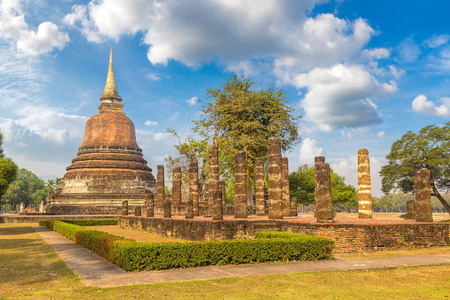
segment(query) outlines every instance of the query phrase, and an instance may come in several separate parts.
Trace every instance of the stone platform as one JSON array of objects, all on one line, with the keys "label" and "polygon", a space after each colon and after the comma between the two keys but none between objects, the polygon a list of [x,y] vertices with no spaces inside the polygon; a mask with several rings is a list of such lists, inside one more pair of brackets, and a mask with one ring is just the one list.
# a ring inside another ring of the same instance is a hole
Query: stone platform
[{"label": "stone platform", "polygon": [[229,240],[243,238],[253,238],[256,231],[264,231],[273,230],[315,235],[334,240],[336,244],[335,253],[355,252],[399,248],[420,248],[434,246],[450,246],[450,223],[434,222],[420,223],[408,220],[390,219],[383,219],[361,220],[353,218],[335,218],[335,223],[317,223],[315,218],[309,216],[287,217],[281,220],[270,220],[266,217],[250,216],[246,219],[236,219],[231,216],[225,216],[223,221],[214,221],[210,218],[196,217],[190,221],[176,215],[170,219],[157,216],[153,218],[129,216],[119,216],[119,224],[120,228],[156,233],[160,235],[194,241],[209,240]]}]

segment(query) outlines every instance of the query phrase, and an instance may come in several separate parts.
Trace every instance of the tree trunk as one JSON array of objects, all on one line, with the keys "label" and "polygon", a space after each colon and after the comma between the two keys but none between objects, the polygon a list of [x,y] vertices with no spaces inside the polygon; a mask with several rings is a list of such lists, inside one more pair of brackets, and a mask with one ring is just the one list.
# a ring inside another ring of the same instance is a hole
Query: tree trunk
[{"label": "tree trunk", "polygon": [[442,204],[449,214],[450,216],[450,206],[447,202],[442,196],[437,189],[434,182],[433,178],[431,177],[430,179],[431,187],[433,191],[433,196],[437,197],[438,199]]}]

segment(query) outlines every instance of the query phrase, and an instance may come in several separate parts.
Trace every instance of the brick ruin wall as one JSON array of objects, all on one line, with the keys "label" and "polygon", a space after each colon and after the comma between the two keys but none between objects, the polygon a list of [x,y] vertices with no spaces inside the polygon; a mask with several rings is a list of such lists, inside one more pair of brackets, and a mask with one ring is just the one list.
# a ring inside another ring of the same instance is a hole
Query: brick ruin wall
[{"label": "brick ruin wall", "polygon": [[450,224],[443,223],[395,224],[372,225],[338,224],[321,224],[299,223],[277,220],[260,221],[238,220],[211,221],[207,220],[194,220],[151,218],[128,216],[119,216],[119,226],[123,228],[155,233],[160,235],[194,241],[209,240],[228,240],[242,238],[253,238],[256,231],[263,231],[272,230],[299,233],[324,237],[334,240],[336,244],[335,253],[342,253],[366,251],[399,248],[421,248],[433,246],[450,246]]}]

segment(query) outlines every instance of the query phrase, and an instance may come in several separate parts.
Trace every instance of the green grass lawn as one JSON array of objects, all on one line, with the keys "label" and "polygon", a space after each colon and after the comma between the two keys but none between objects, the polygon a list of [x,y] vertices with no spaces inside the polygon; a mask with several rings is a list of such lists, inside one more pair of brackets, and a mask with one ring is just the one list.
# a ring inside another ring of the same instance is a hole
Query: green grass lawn
[{"label": "green grass lawn", "polygon": [[450,299],[450,266],[368,271],[306,273],[227,278],[215,280],[170,283],[109,288],[86,287],[67,267],[64,263],[30,226],[34,226],[38,224],[0,224],[0,299],[159,299],[354,299]]}]

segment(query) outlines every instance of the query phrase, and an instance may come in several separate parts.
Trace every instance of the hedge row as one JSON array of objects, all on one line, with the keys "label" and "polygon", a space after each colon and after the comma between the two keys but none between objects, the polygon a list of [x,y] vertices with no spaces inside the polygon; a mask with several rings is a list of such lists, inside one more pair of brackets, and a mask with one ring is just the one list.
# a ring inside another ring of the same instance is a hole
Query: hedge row
[{"label": "hedge row", "polygon": [[93,226],[112,225],[118,225],[118,219],[116,218],[114,219],[67,219],[61,220],[61,221],[81,226]]},{"label": "hedge row", "polygon": [[98,231],[88,230],[83,227],[59,221],[41,221],[40,225],[49,227],[81,245],[93,251],[128,271],[151,270],[156,270],[172,268],[183,268],[210,265],[217,265],[251,263],[274,262],[279,261],[331,259],[334,246],[334,241],[319,237],[283,232],[256,232],[254,240],[249,239],[216,241],[162,243],[142,243]]}]

